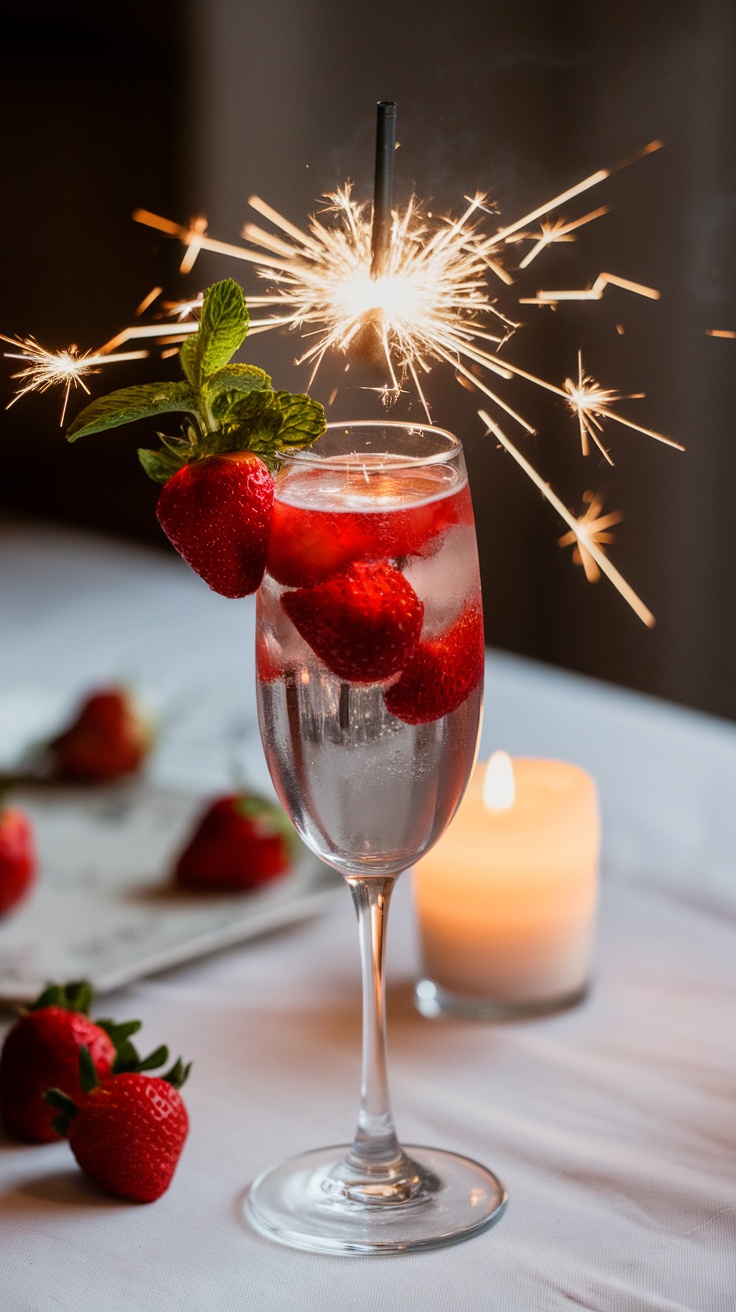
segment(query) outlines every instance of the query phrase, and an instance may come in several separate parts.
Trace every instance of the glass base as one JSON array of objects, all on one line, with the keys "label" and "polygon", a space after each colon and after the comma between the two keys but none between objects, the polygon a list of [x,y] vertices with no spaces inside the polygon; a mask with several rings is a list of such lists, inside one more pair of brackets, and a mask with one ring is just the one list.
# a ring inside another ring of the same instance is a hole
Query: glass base
[{"label": "glass base", "polygon": [[451,1017],[489,1021],[499,1021],[540,1017],[568,1009],[580,1003],[588,993],[588,983],[573,991],[563,995],[538,1000],[518,1001],[478,997],[456,993],[444,988],[425,977],[416,983],[414,996],[415,1006],[422,1015],[429,1018]]},{"label": "glass base", "polygon": [[503,1213],[507,1196],[503,1185],[492,1172],[470,1159],[445,1151],[421,1147],[407,1147],[410,1188],[383,1187],[351,1172],[346,1159],[352,1148],[349,1144],[315,1150],[290,1159],[262,1173],[251,1186],[245,1202],[245,1217],[260,1233],[289,1247],[337,1255],[394,1253],[445,1246],[473,1236],[490,1226]]}]

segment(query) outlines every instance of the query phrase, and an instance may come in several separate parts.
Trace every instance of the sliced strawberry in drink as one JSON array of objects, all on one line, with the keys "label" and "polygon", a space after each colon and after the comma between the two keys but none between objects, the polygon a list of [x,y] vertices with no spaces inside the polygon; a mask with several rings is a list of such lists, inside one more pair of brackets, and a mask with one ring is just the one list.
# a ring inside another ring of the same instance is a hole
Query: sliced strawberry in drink
[{"label": "sliced strawberry in drink", "polygon": [[469,490],[466,484],[456,493],[406,507],[379,510],[334,512],[295,505],[277,500],[274,505],[266,568],[277,582],[290,587],[309,587],[347,569],[353,561],[384,560],[415,555],[431,555],[440,544],[439,535],[456,524],[473,522]]},{"label": "sliced strawberry in drink", "polygon": [[301,636],[329,669],[344,680],[363,683],[381,682],[391,677],[404,667],[419,639],[424,611],[423,604],[402,573],[386,563],[368,564],[356,562],[349,570],[323,583],[283,594],[280,603]]},{"label": "sliced strawberry in drink", "polygon": [[401,509],[386,517],[388,531],[384,545],[384,552],[388,557],[421,556],[433,556],[441,545],[441,535],[459,524],[473,524],[473,512],[469,489],[467,484],[454,494],[438,498],[406,509]]},{"label": "sliced strawberry in drink", "polygon": [[433,721],[456,710],[483,679],[484,667],[484,646],[482,612],[479,606],[469,606],[450,628],[437,638],[419,644],[398,680],[384,695],[386,706],[393,715],[409,724],[419,724]]},{"label": "sliced strawberry in drink", "polygon": [[361,531],[363,527],[360,521],[373,519],[371,515],[325,512],[291,505],[278,500],[274,502],[267,558],[267,570],[278,583],[291,587],[309,587],[345,570],[354,559],[363,559],[372,554],[373,542]]}]

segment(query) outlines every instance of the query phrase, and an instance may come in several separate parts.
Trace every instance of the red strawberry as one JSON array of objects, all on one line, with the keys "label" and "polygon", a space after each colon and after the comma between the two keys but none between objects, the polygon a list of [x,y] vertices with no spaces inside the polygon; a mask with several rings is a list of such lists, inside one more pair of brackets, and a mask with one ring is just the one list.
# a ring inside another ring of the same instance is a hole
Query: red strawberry
[{"label": "red strawberry", "polygon": [[89,1178],[108,1191],[134,1202],[152,1202],[165,1192],[171,1181],[188,1133],[189,1123],[187,1112],[178,1091],[190,1071],[180,1061],[162,1078],[131,1070],[98,1082],[91,1062],[84,1049],[80,1055],[80,1079],[83,1090],[75,1102],[59,1089],[48,1090],[47,1102],[61,1112],[53,1118],[58,1133],[68,1136],[71,1149],[80,1167]]},{"label": "red strawberry", "polygon": [[[294,587],[311,586],[349,568],[352,561],[383,560],[413,555],[432,555],[441,545],[441,535],[456,524],[473,522],[471,501],[467,484],[451,495],[436,497],[437,485],[430,481],[425,490],[432,499],[420,504],[386,510],[334,511],[275,500],[267,562],[268,572],[281,584]],[[383,478],[397,491],[409,492],[407,476],[397,482],[388,471]],[[312,496],[317,496],[319,491],[318,471]],[[302,474],[301,481],[309,492],[307,476]],[[382,491],[374,477],[375,493]]]},{"label": "red strawberry", "polygon": [[275,485],[275,481],[262,460],[252,452],[238,451],[205,457],[191,462],[175,473],[163,486],[157,505],[157,518],[173,546],[214,591],[229,597],[242,597],[257,591],[264,573]]},{"label": "red strawberry", "polygon": [[[0,1058],[0,1110],[8,1133],[15,1138],[29,1142],[50,1142],[60,1137],[52,1126],[53,1111],[43,1102],[43,1093],[51,1085],[61,1085],[73,1095],[81,1094],[79,1079],[79,1051],[83,1045],[88,1048],[95,1068],[103,1079],[111,1074],[116,1048],[108,1033],[89,1019],[85,1013],[92,996],[90,985],[81,983],[64,986],[51,985],[9,1031]],[[129,1034],[138,1024],[132,1021],[125,1029]]]},{"label": "red strawberry", "polygon": [[62,777],[88,782],[103,782],[134,773],[142,764],[150,752],[153,739],[152,729],[141,713],[132,695],[123,687],[111,687],[97,690],[86,698],[69,728],[51,744],[57,770]]},{"label": "red strawberry", "polygon": [[402,669],[419,639],[424,611],[423,604],[410,584],[398,570],[386,563],[370,564],[355,562],[349,570],[313,587],[283,593],[281,604],[299,633],[328,668],[344,680],[367,683],[384,681]]},{"label": "red strawberry", "polygon": [[466,609],[455,623],[440,637],[419,644],[398,680],[386,693],[384,699],[390,713],[407,723],[418,724],[433,721],[456,710],[482,680],[484,671],[484,646],[482,612],[478,605]]},{"label": "red strawberry", "polygon": [[203,816],[175,868],[175,881],[182,886],[191,889],[234,891],[252,889],[284,874],[291,868],[294,832],[282,809],[278,805],[251,795],[224,796],[212,803]]},{"label": "red strawberry", "polygon": [[25,899],[35,880],[37,867],[34,833],[29,817],[21,809],[13,807],[3,808],[0,803],[0,916]]}]

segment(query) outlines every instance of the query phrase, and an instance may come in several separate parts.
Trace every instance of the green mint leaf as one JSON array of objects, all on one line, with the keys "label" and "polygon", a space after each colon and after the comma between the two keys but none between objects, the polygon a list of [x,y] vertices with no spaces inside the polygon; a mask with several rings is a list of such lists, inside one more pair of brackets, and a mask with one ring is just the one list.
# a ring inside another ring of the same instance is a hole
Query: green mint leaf
[{"label": "green mint leaf", "polygon": [[117,390],[93,401],[73,420],[66,433],[68,441],[76,441],[79,437],[116,427],[148,416],[171,412],[183,412],[198,413],[197,396],[188,384],[183,382],[163,382],[130,387]]},{"label": "green mint leaf", "polygon": [[309,445],[324,432],[326,424],[323,406],[306,396],[263,389],[244,396],[232,406],[216,432],[208,434],[201,448],[203,454],[240,450],[250,450],[258,454],[265,462],[273,465],[277,451],[300,448]]},{"label": "green mint leaf", "polygon": [[281,411],[275,400],[275,393],[270,389],[260,389],[244,395],[231,406],[227,415],[221,422],[217,430],[208,434],[199,448],[203,454],[214,454],[232,451],[251,450],[268,459],[272,457],[278,432],[281,425]]},{"label": "green mint leaf", "polygon": [[271,390],[271,379],[265,371],[253,365],[234,363],[227,366],[216,373],[203,384],[202,390],[204,398],[216,423],[222,421],[234,405],[245,395],[257,390]]},{"label": "green mint leaf", "polygon": [[248,332],[249,316],[242,290],[234,280],[226,279],[213,285],[205,292],[200,318],[198,332],[184,342],[180,350],[181,365],[192,387],[199,389],[215,373],[226,365],[242,344]]},{"label": "green mint leaf", "polygon": [[284,391],[280,391],[274,394],[282,412],[282,422],[278,434],[277,445],[280,450],[297,449],[310,445],[326,431],[326,418],[323,406],[306,394],[294,394]]}]

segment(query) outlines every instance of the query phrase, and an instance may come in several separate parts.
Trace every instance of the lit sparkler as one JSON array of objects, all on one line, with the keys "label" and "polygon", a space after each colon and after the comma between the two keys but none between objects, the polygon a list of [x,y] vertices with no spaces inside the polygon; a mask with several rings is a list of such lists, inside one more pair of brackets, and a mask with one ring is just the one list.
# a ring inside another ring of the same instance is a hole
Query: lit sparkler
[{"label": "lit sparkler", "polygon": [[[505,266],[503,254],[525,242],[533,243],[518,264],[517,273],[526,269],[554,242],[575,240],[576,231],[608,212],[605,205],[572,219],[550,216],[624,166],[660,148],[656,140],[612,169],[601,169],[494,234],[483,230],[483,223],[494,211],[483,194],[467,197],[467,209],[457,218],[434,218],[413,198],[403,210],[390,208],[384,173],[394,159],[388,138],[382,140],[380,105],[374,207],[354,201],[349,184],[328,196],[326,210],[303,231],[255,195],[248,204],[271,225],[269,230],[248,221],[242,231],[247,247],[224,243],[208,236],[203,217],[184,227],[146,211],[136,211],[134,218],[180,239],[186,248],[182,268],[191,269],[200,250],[211,250],[250,262],[268,285],[264,294],[249,298],[250,305],[264,310],[265,318],[251,323],[255,332],[284,327],[314,339],[296,364],[311,364],[310,387],[326,354],[334,350],[347,354],[367,329],[374,333],[386,364],[388,383],[379,392],[388,400],[397,398],[409,377],[430,420],[431,416],[422,381],[436,361],[451,365],[463,386],[480,391],[509,419],[531,434],[533,427],[491,384],[488,375],[507,380],[516,377],[559,396],[577,420],[583,455],[589,455],[593,443],[610,464],[613,458],[601,439],[605,423],[615,423],[681,450],[679,443],[620,414],[613,406],[626,398],[587,375],[579,355],[577,380],[566,379],[562,388],[515,365],[500,352],[519,325],[495,303],[490,279],[511,286],[515,277]],[[573,534],[588,578],[603,571],[647,625],[654,617],[606,558],[601,546],[607,526],[575,519],[504,434],[502,443],[556,507]],[[555,308],[561,301],[599,301],[610,286],[656,301],[659,291],[616,274],[603,271],[589,287],[579,290],[543,290],[518,302]],[[383,254],[378,268],[373,247],[377,217],[381,219]],[[501,441],[499,424],[487,420]],[[539,231],[529,230],[539,220]]]},{"label": "lit sparkler", "polygon": [[[509,225],[488,233],[486,224],[495,211],[483,193],[466,198],[466,208],[458,218],[432,215],[413,197],[403,209],[392,207],[392,189],[395,104],[380,102],[374,206],[354,200],[349,183],[326,197],[326,208],[302,230],[256,195],[248,204],[270,227],[247,222],[241,232],[247,246],[224,242],[208,234],[206,217],[197,215],[187,226],[138,208],[132,218],[182,242],[185,248],[180,271],[190,272],[203,249],[251,263],[265,284],[263,293],[248,297],[249,305],[264,312],[250,321],[251,333],[288,329],[313,339],[296,364],[310,364],[309,388],[328,352],[348,354],[371,333],[386,364],[387,383],[376,391],[389,403],[411,384],[431,422],[423,381],[435,363],[449,364],[464,387],[481,392],[506,418],[532,434],[532,425],[508,402],[491,379],[521,379],[561,397],[578,423],[582,452],[588,456],[592,442],[611,464],[613,459],[601,440],[604,421],[621,425],[681,450],[676,442],[619,414],[612,406],[624,398],[585,373],[579,358],[577,378],[558,386],[512,363],[501,352],[519,324],[496,303],[497,283],[509,287],[551,244],[575,240],[576,231],[608,212],[606,205],[569,220],[558,211],[618,170],[661,147],[656,140],[611,169],[600,169]],[[97,362],[134,358],[147,352],[117,353],[117,348],[134,339],[153,338],[171,355],[176,344],[199,327],[195,316],[201,297],[162,305],[175,322],[128,325],[93,356],[80,357],[70,351],[53,358],[32,343],[21,343],[31,364],[21,376],[29,379],[18,395],[66,381],[66,390]],[[542,290],[517,302],[555,308],[561,301],[600,300],[609,285],[654,300],[659,292],[616,274],[602,273],[583,290]],[[654,618],[615,570],[587,528],[564,508],[563,518],[590,556],[648,625]],[[479,412],[525,471],[559,509],[562,504],[496,425]],[[511,272],[505,265],[509,251],[530,241],[531,247]],[[146,308],[155,298],[153,292],[138,310]]]}]

